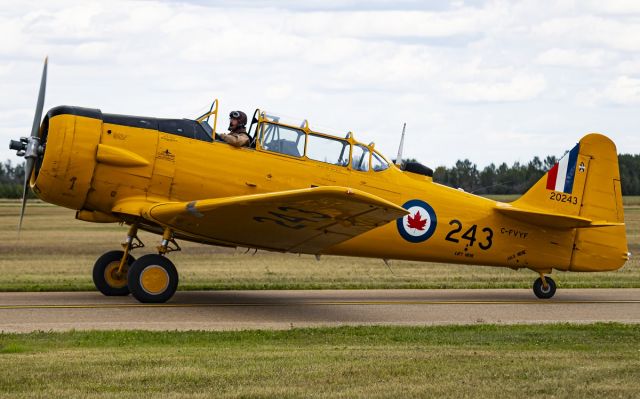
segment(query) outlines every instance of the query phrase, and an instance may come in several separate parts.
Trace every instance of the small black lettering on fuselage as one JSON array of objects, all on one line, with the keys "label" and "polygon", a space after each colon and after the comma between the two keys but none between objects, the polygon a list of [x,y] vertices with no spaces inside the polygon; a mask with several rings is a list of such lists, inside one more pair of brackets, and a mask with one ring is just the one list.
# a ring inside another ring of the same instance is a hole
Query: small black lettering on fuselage
[{"label": "small black lettering on fuselage", "polygon": [[518,252],[507,257],[507,260],[510,261],[523,256],[526,255],[526,250],[523,249]]},{"label": "small black lettering on fuselage", "polygon": [[508,228],[502,227],[500,230],[501,234],[506,235],[510,237],[521,239],[526,239],[528,235],[528,232],[515,229]]}]

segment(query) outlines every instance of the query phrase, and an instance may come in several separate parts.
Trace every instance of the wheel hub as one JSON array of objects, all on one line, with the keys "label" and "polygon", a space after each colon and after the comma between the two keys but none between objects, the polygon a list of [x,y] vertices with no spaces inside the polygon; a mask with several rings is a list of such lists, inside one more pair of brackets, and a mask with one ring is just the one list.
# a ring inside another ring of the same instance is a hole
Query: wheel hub
[{"label": "wheel hub", "polygon": [[127,272],[128,266],[125,262],[122,272],[119,272],[119,261],[115,261],[107,265],[104,272],[105,281],[113,288],[122,288],[127,286]]},{"label": "wheel hub", "polygon": [[160,266],[156,265],[147,266],[140,274],[140,285],[145,292],[152,295],[156,295],[165,291],[168,287],[170,278],[166,270]]}]

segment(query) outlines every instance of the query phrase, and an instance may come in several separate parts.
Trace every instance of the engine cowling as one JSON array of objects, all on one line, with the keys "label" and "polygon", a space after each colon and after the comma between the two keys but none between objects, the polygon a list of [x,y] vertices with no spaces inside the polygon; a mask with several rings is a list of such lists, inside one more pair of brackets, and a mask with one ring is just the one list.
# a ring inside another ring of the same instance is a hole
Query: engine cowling
[{"label": "engine cowling", "polygon": [[76,107],[60,106],[50,110],[44,118],[40,131],[40,143],[44,151],[43,156],[38,159],[30,183],[34,192],[44,201],[61,206],[77,210],[82,209],[89,191],[96,163],[95,159],[102,128],[101,110]]}]

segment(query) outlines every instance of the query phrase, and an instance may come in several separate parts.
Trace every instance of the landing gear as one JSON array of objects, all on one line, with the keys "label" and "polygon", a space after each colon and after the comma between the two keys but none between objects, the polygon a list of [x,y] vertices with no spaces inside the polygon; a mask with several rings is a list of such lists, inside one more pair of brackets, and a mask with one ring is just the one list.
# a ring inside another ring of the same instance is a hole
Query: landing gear
[{"label": "landing gear", "polygon": [[556,283],[551,277],[545,276],[541,273],[540,277],[534,281],[533,285],[533,289],[534,293],[538,298],[543,299],[549,299],[553,297],[556,291]]},{"label": "landing gear", "polygon": [[133,263],[129,269],[128,276],[128,288],[132,295],[139,301],[145,303],[163,303],[170,299],[176,291],[178,284],[178,274],[174,265],[170,260],[163,256],[158,254],[149,254],[143,256]]},{"label": "landing gear", "polygon": [[176,291],[178,283],[178,273],[173,263],[164,256],[169,252],[179,251],[180,247],[173,237],[173,232],[168,228],[164,230],[161,243],[157,248],[158,254],[145,255],[136,260],[129,253],[132,249],[144,247],[144,245],[137,236],[137,225],[133,224],[130,228],[126,240],[122,244],[124,251],[111,251],[104,254],[97,260],[93,270],[93,278],[96,288],[105,295],[111,296],[132,294],[139,301],[145,303],[163,303],[170,299]]},{"label": "landing gear", "polygon": [[173,238],[173,232],[168,228],[164,230],[161,243],[157,248],[159,254],[154,254],[144,255],[132,264],[128,272],[128,285],[130,293],[139,301],[145,303],[163,303],[170,299],[174,294],[177,288],[179,279],[177,271],[173,263],[165,257],[166,253],[181,250],[177,243]]},{"label": "landing gear", "polygon": [[128,269],[135,260],[131,255],[127,254],[126,261],[121,269],[120,264],[124,256],[124,251],[115,250],[107,252],[98,258],[93,267],[93,282],[97,289],[106,296],[125,296],[129,294],[129,288],[127,282],[127,275]]},{"label": "landing gear", "polygon": [[126,240],[122,244],[124,251],[115,250],[107,252],[97,259],[93,269],[93,281],[96,288],[102,293],[107,296],[125,296],[130,293],[127,279],[129,267],[135,262],[135,258],[129,253],[132,249],[143,247],[145,246],[137,237],[137,227],[134,223],[129,229]]}]

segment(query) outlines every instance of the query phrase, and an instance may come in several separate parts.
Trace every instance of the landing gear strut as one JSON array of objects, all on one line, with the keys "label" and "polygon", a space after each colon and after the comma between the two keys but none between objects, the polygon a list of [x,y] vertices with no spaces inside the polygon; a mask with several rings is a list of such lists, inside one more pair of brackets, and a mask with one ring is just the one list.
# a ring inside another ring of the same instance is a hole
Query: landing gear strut
[{"label": "landing gear strut", "polygon": [[128,253],[133,249],[145,246],[137,237],[137,225],[132,225],[129,230],[126,241],[122,243],[123,251],[116,250],[107,252],[97,259],[93,268],[93,282],[97,289],[106,296],[125,296],[129,294],[129,290],[127,276],[129,267],[135,262],[135,258]]},{"label": "landing gear strut", "polygon": [[534,281],[533,285],[533,289],[534,293],[538,298],[543,299],[549,299],[553,297],[556,291],[556,284],[554,280],[550,277],[546,276],[542,273],[540,273],[540,277]]},{"label": "landing gear strut", "polygon": [[173,232],[168,228],[164,230],[161,245],[157,247],[159,253],[144,255],[137,260],[129,267],[128,274],[128,288],[132,295],[139,301],[145,303],[163,303],[170,299],[174,294],[177,288],[179,280],[177,271],[173,263],[165,257],[165,253],[181,250],[173,238]]}]

